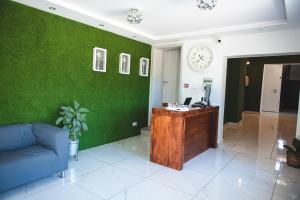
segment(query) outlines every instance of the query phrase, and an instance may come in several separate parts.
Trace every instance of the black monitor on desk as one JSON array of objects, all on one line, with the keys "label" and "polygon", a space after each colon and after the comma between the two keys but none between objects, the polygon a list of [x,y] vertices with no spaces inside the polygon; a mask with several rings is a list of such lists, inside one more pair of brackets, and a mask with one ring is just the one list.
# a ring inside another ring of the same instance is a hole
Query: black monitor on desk
[{"label": "black monitor on desk", "polygon": [[184,105],[190,105],[192,98],[193,97],[187,97],[184,102]]}]

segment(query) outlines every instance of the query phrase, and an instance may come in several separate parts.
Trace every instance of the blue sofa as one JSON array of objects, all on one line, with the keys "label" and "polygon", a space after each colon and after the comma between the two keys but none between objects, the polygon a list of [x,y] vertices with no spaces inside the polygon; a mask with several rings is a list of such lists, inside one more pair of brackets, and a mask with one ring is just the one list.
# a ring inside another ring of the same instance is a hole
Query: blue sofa
[{"label": "blue sofa", "polygon": [[64,172],[68,167],[69,141],[68,131],[66,130],[45,124],[36,123],[34,124],[25,124],[5,126],[0,127],[0,192],[8,190],[36,180],[61,172],[61,176],[64,176]]}]

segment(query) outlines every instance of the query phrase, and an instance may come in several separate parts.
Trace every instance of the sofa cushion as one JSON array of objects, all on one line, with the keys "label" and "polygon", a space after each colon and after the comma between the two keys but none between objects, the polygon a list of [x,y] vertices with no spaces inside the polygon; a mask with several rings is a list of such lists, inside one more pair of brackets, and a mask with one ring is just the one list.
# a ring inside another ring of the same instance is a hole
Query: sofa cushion
[{"label": "sofa cushion", "polygon": [[34,145],[36,141],[36,139],[32,132],[32,125],[30,124],[19,124],[21,125],[16,125],[4,126],[0,127],[0,152],[8,151],[16,149]]},{"label": "sofa cushion", "polygon": [[45,177],[57,172],[58,166],[59,165],[58,158],[54,151],[48,149],[40,146],[29,146],[31,147],[20,148],[16,150],[12,151],[8,151],[0,153],[0,192],[36,180],[40,178]]}]

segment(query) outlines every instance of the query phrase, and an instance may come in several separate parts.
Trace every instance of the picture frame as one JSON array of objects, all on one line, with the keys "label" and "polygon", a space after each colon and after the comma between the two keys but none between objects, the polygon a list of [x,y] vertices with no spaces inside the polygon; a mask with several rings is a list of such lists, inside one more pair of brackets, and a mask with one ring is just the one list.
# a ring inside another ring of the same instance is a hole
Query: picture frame
[{"label": "picture frame", "polygon": [[149,59],[147,58],[140,58],[139,73],[140,76],[148,77],[149,67]]},{"label": "picture frame", "polygon": [[102,48],[94,47],[93,50],[93,71],[102,72],[106,72],[106,68],[107,54],[107,50]]},{"label": "picture frame", "polygon": [[119,73],[122,74],[128,74],[126,75],[130,74],[130,64],[131,56],[130,54],[122,53],[121,52],[119,59]]}]

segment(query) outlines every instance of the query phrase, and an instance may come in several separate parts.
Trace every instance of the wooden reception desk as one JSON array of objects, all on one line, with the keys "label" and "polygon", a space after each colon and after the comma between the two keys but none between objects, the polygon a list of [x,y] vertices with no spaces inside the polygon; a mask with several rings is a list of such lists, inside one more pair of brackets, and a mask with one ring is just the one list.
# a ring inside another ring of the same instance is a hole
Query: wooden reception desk
[{"label": "wooden reception desk", "polygon": [[152,111],[151,138],[151,153],[150,158],[152,162],[178,170],[182,170],[184,162],[186,162],[209,148],[217,148],[218,111],[220,107],[210,107],[208,108],[193,108],[186,112],[172,111],[168,110],[165,108],[153,108]]}]

